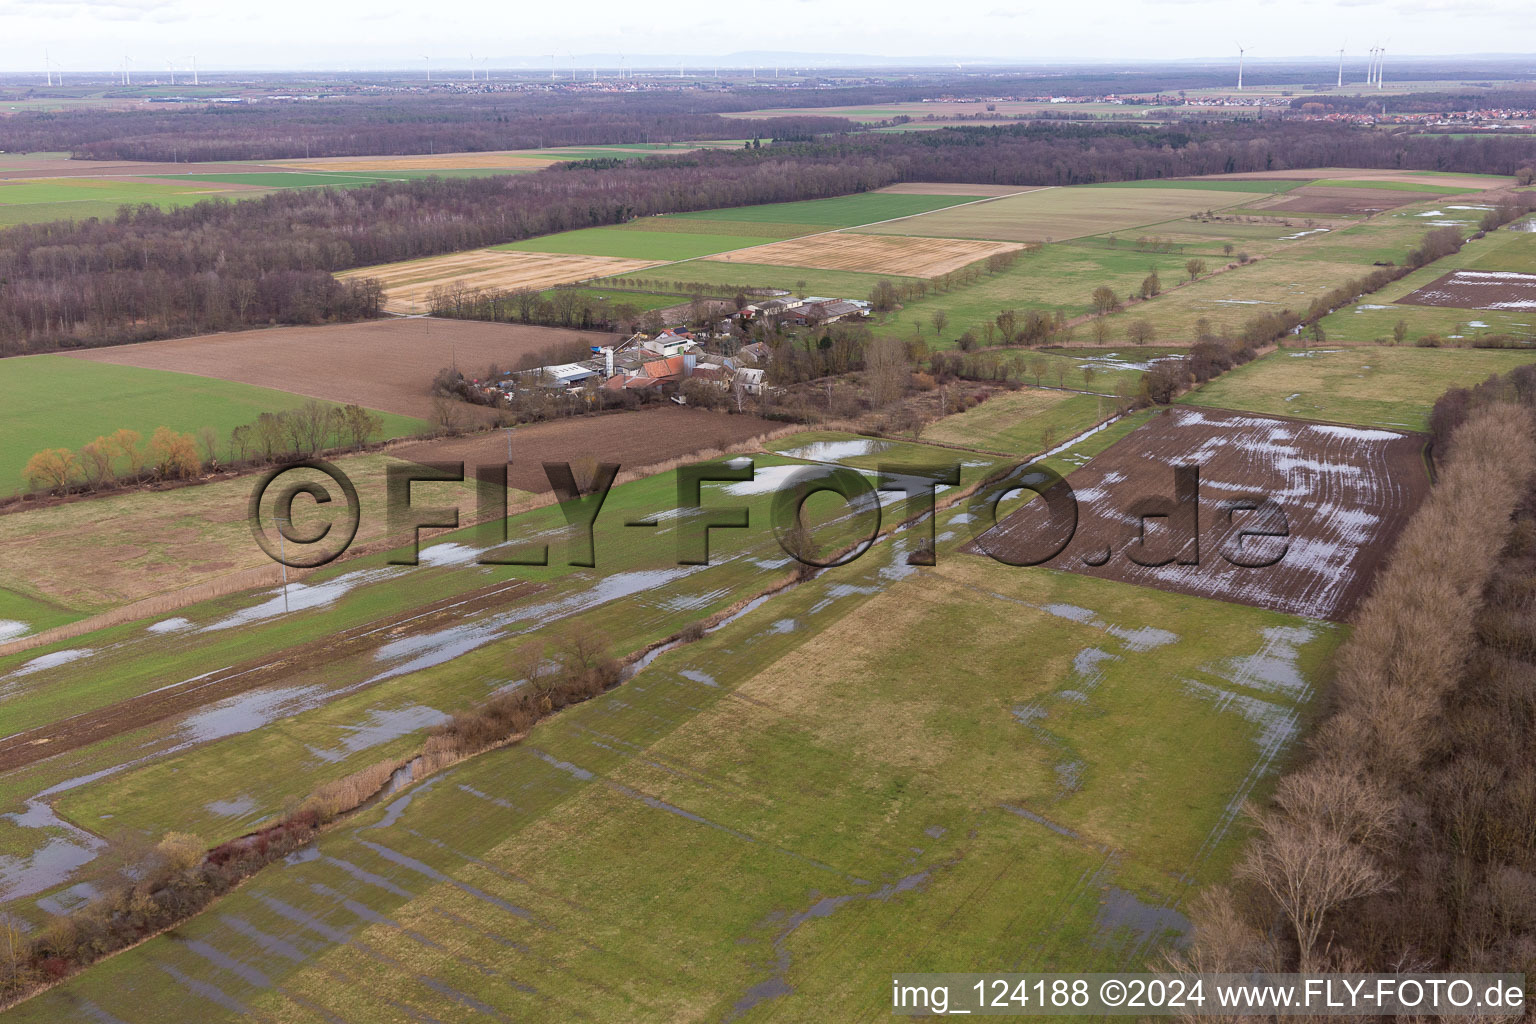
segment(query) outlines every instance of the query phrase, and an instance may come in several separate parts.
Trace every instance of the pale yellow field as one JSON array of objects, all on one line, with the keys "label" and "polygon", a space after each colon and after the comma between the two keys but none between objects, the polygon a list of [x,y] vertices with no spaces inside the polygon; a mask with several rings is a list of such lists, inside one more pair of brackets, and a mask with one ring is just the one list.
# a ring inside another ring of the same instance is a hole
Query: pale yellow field
[{"label": "pale yellow field", "polygon": [[1130,230],[1186,216],[1199,211],[1222,209],[1254,201],[1252,193],[1178,188],[1051,188],[969,204],[857,230],[875,234],[917,235],[950,239],[965,238],[1026,242],[1057,241],[1104,232]]},{"label": "pale yellow field", "polygon": [[781,241],[712,256],[713,261],[801,267],[932,278],[994,254],[1023,248],[1016,243],[959,239],[895,237],[837,232]]},{"label": "pale yellow field", "polygon": [[385,309],[392,312],[415,313],[428,311],[430,294],[436,286],[458,284],[468,289],[512,290],[521,289],[542,289],[592,278],[633,272],[666,262],[607,257],[480,249],[424,259],[357,269],[336,275],[340,277],[373,277],[382,281],[385,289]]}]

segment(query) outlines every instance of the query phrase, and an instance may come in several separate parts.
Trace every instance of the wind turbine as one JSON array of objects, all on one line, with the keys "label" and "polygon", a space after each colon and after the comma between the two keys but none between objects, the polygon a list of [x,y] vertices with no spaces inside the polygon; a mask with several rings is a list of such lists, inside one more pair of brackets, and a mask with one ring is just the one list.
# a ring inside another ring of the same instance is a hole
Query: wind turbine
[{"label": "wind turbine", "polygon": [[1384,46],[1377,49],[1376,85],[1378,90],[1382,90],[1384,56],[1385,50]]},{"label": "wind turbine", "polygon": [[429,84],[432,80],[431,76],[430,59],[429,55],[419,55],[425,62],[426,76],[426,80]]},{"label": "wind turbine", "polygon": [[175,69],[174,58],[168,59],[167,60],[170,78],[170,83],[173,87],[176,83],[175,78]]},{"label": "wind turbine", "polygon": [[129,65],[133,62],[130,56],[124,55],[122,59],[122,85],[131,85],[131,73]]},{"label": "wind turbine", "polygon": [[190,58],[194,86],[199,85],[199,81],[196,60],[196,56],[192,55]]},{"label": "wind turbine", "polygon": [[557,77],[556,72],[556,55],[553,53],[550,54],[551,68],[550,81],[555,81]]},{"label": "wind turbine", "polygon": [[47,49],[45,49],[44,61],[45,71],[45,80],[47,85],[51,86],[54,84],[51,70],[52,66],[51,58]]},{"label": "wind turbine", "polygon": [[1344,48],[1339,49],[1338,79],[1336,88],[1342,89],[1342,78],[1344,55]]},{"label": "wind turbine", "polygon": [[1243,87],[1243,71],[1245,48],[1240,44],[1238,45],[1239,53],[1239,64],[1236,90],[1242,91]]}]

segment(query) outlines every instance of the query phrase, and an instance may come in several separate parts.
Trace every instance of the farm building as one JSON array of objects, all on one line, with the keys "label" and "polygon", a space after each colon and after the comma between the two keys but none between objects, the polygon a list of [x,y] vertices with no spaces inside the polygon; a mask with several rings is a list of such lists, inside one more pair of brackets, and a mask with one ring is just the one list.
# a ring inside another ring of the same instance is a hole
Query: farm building
[{"label": "farm building", "polygon": [[764,380],[765,370],[748,367],[739,369],[736,372],[733,384],[748,394],[762,394],[764,387]]},{"label": "farm building", "polygon": [[582,364],[569,363],[571,364],[556,364],[540,368],[541,377],[553,386],[566,387],[581,383],[599,375],[597,370]]}]

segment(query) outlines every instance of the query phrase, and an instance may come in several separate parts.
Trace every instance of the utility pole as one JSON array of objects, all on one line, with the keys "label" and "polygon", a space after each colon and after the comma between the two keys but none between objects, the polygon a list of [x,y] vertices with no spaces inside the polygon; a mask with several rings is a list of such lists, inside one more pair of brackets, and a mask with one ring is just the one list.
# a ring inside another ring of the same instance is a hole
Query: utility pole
[{"label": "utility pole", "polygon": [[280,561],[282,572],[282,590],[285,614],[289,612],[287,565],[285,558],[285,547],[284,543],[285,529],[292,521],[287,517],[273,516],[279,527]]}]

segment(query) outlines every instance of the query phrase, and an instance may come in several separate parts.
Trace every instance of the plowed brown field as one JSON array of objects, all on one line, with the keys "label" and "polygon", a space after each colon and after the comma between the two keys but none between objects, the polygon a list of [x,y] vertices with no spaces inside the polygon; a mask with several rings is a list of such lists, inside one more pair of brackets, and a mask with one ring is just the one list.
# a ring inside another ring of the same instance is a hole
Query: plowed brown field
[{"label": "plowed brown field", "polygon": [[1500,271],[1482,271],[1460,270],[1445,275],[1397,301],[1403,304],[1493,310],[1536,310],[1536,274]]},{"label": "plowed brown field", "polygon": [[[734,415],[694,408],[681,408],[669,405],[516,427],[511,434],[512,463],[509,470],[509,487],[539,493],[552,490],[541,463],[570,461],[590,457],[602,462],[616,462],[627,471],[660,464],[709,448],[720,449],[784,428],[784,424],[749,415]],[[508,437],[501,431],[476,436],[440,439],[406,446],[390,451],[393,456],[420,462],[444,461],[463,462],[468,466],[503,463],[508,453]]]},{"label": "plowed brown field", "polygon": [[[1328,620],[1345,620],[1366,592],[1396,536],[1427,493],[1429,482],[1421,457],[1423,438],[1419,435],[1178,406],[1150,420],[1068,477],[1078,508],[1078,527],[1063,552],[1044,564],[1052,568]],[[1066,534],[1064,525],[1050,522],[1043,501],[1031,501],[979,539],[988,552],[1046,554]],[[1147,519],[1145,548],[1133,546],[1142,499],[1171,501],[1175,494],[1174,467],[1199,467],[1198,551],[1168,518]],[[1271,499],[1281,511],[1233,511],[1229,502],[1248,496]],[[1239,533],[1283,525],[1288,536],[1239,538]],[[1242,567],[1227,558],[1253,562],[1280,555],[1273,565]],[[1157,568],[1132,561],[1133,551],[1145,562],[1170,560]],[[1197,564],[1179,565],[1179,559],[1197,558]]]},{"label": "plowed brown field", "polygon": [[932,277],[947,273],[993,254],[1023,248],[1017,243],[973,240],[831,233],[772,243],[713,256],[713,261],[801,267],[920,277]]},{"label": "plowed brown field", "polygon": [[291,327],[202,336],[81,351],[70,355],[94,361],[182,372],[252,384],[327,400],[348,403],[426,419],[432,414],[431,379],[438,370],[455,363],[468,372],[496,364],[508,368],[522,356],[574,339],[591,344],[612,344],[613,335],[538,327],[412,317],[313,327]]}]

